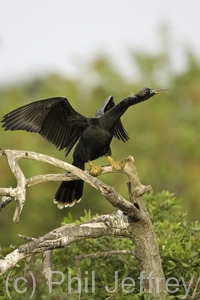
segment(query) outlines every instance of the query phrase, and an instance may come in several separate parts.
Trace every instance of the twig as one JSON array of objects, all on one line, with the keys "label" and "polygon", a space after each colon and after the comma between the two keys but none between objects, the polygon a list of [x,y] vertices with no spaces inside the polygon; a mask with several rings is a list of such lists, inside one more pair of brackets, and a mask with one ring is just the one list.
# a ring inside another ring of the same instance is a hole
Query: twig
[{"label": "twig", "polygon": [[49,283],[50,279],[51,279],[52,269],[52,258],[53,250],[49,250],[42,253],[43,270],[43,273],[48,283]]},{"label": "twig", "polygon": [[26,236],[19,234],[18,233],[18,237],[22,239],[29,240],[27,241],[32,241],[36,239],[32,237]]}]

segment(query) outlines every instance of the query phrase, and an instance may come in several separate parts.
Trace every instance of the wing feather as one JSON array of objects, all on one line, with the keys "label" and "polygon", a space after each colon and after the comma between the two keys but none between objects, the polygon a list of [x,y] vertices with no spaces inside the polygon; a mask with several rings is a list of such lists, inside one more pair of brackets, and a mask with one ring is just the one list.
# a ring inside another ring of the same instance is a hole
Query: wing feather
[{"label": "wing feather", "polygon": [[83,129],[87,126],[87,118],[83,116],[74,110],[66,98],[62,97],[55,97],[47,99],[38,101],[36,101],[16,109],[5,115],[2,120],[3,126],[6,130],[25,130],[29,132],[37,132],[48,141],[54,144],[60,150],[66,148],[66,155],[68,154],[73,146],[77,141],[79,139]]}]

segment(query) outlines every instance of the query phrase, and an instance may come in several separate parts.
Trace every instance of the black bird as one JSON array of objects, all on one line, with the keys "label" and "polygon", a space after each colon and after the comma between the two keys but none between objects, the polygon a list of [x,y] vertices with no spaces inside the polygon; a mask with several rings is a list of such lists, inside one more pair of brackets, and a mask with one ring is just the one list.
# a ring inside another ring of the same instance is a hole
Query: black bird
[{"label": "black bird", "polygon": [[[105,155],[115,170],[120,170],[121,166],[111,158],[111,150],[110,145],[113,135],[126,143],[129,137],[122,124],[120,118],[130,106],[134,105],[143,101],[147,100],[157,94],[165,91],[167,89],[155,90],[149,88],[145,88],[135,94],[132,94],[124,99],[115,106],[112,95],[107,99],[97,112],[93,118],[88,118],[80,114],[74,110],[66,98],[62,97],[57,97],[36,101],[16,109],[5,115],[2,121],[5,130],[25,130],[29,132],[38,132],[44,138],[55,145],[60,150],[65,148],[66,157],[74,145],[78,141],[73,154],[73,165],[83,170],[86,162],[90,163],[90,174],[96,176],[101,173],[101,169],[92,165],[91,161]],[[83,180],[76,180],[74,181],[63,181],[55,194],[54,202],[61,208],[73,205],[81,200],[83,189]]]}]

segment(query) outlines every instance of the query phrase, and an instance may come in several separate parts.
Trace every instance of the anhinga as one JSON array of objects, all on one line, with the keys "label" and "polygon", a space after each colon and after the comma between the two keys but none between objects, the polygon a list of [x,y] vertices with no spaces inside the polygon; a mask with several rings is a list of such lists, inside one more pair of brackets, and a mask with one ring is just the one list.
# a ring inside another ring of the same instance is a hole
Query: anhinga
[{"label": "anhinga", "polygon": [[[167,89],[155,90],[149,88],[145,88],[135,94],[132,94],[124,99],[115,106],[112,95],[107,99],[97,112],[94,117],[88,118],[80,114],[74,110],[66,98],[62,97],[56,97],[33,102],[12,111],[4,116],[2,122],[5,130],[25,130],[29,132],[37,132],[48,141],[52,143],[61,150],[65,148],[65,154],[67,155],[78,140],[73,155],[73,165],[83,170],[86,162],[90,163],[90,174],[96,176],[100,174],[100,168],[93,166],[92,161],[102,156],[106,156],[114,169],[120,170],[121,166],[111,158],[111,151],[110,144],[113,137],[114,136],[123,141],[126,142],[129,138],[121,122],[120,118],[130,106],[137,104],[150,98],[157,94],[165,91]],[[73,205],[81,200],[83,189],[83,180],[75,180],[73,181],[63,181],[56,192],[54,202],[61,208]]]}]

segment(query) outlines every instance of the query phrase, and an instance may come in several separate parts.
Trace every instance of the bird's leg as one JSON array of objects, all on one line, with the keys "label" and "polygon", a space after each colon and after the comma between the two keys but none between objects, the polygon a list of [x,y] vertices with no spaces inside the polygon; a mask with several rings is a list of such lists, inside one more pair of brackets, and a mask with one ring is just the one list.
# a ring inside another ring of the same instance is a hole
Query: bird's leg
[{"label": "bird's leg", "polygon": [[97,166],[94,166],[92,162],[90,161],[88,161],[88,162],[90,166],[89,174],[95,177],[99,176],[102,172],[101,167]]},{"label": "bird's leg", "polygon": [[114,170],[118,171],[122,170],[122,166],[121,162],[114,161],[111,156],[106,156],[107,159],[111,165]]}]

